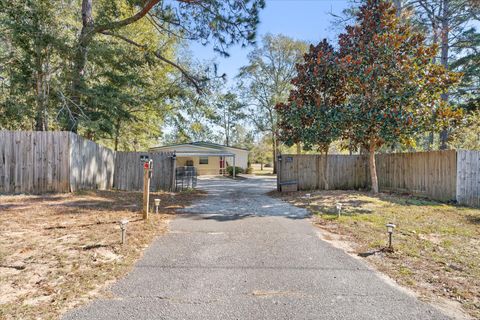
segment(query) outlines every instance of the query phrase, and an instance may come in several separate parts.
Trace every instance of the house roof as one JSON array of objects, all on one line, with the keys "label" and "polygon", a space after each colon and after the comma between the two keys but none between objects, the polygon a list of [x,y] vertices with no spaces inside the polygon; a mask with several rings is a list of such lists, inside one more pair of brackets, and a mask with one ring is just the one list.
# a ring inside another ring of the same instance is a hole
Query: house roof
[{"label": "house roof", "polygon": [[202,156],[206,157],[210,156],[229,157],[235,157],[235,155],[234,153],[222,152],[207,152],[201,151],[203,152],[176,152],[176,156],[179,157],[191,157],[198,156],[202,157]]},{"label": "house roof", "polygon": [[194,141],[196,142],[184,143],[167,145],[161,146],[157,146],[149,149],[151,149],[170,148],[178,146],[195,146],[207,148],[217,149],[221,150],[227,148],[248,151],[247,149],[223,145],[215,143],[208,142],[202,141]]}]

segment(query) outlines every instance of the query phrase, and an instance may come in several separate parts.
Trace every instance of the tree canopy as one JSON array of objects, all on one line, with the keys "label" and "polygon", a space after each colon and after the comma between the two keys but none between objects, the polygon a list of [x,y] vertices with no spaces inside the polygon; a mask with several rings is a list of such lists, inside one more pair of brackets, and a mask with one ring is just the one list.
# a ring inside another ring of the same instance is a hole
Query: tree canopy
[{"label": "tree canopy", "polygon": [[337,54],[325,40],[304,56],[304,63],[297,66],[297,75],[293,82],[296,87],[291,91],[289,103],[276,106],[281,116],[282,138],[289,144],[300,141],[308,146],[315,145],[319,148],[325,148],[340,136],[348,139],[350,144],[368,151],[373,192],[379,192],[375,164],[375,153],[381,146],[399,143],[405,144],[414,143],[416,135],[428,131],[431,125],[432,113],[437,125],[442,126],[456,114],[442,96],[460,80],[460,74],[449,71],[442,65],[434,63],[437,51],[437,45],[427,45],[423,34],[415,29],[409,21],[402,21],[395,8],[391,3],[383,0],[368,0],[359,8],[354,25],[347,26],[344,33],[339,36],[339,50]]},{"label": "tree canopy", "polygon": [[[278,149],[278,118],[275,109],[276,104],[286,100],[292,87],[291,81],[295,75],[295,64],[300,61],[307,48],[306,42],[296,40],[282,35],[273,35],[269,34],[262,38],[262,44],[251,52],[248,56],[249,61],[247,65],[241,68],[238,77],[241,95],[249,110],[249,118],[258,131],[269,134],[272,140],[272,155],[275,160]],[[275,161],[274,163],[274,173],[275,171]]]},{"label": "tree canopy", "polygon": [[264,0],[247,0],[163,1],[85,0],[79,1],[37,0],[0,0],[0,114],[0,129],[71,130],[115,148],[129,149],[147,147],[162,134],[161,127],[168,118],[174,119],[187,95],[195,102],[208,92],[209,80],[218,78],[213,70],[207,71],[205,66],[198,67],[181,49],[187,41],[197,41],[203,44],[211,43],[215,51],[228,56],[228,48],[234,44],[248,45],[254,43],[259,10],[264,6]]}]

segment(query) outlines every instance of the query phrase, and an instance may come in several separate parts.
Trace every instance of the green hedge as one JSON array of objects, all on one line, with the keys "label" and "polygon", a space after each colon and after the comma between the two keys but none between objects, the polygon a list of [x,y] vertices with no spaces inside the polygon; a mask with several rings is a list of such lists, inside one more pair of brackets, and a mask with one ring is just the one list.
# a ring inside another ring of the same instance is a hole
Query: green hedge
[{"label": "green hedge", "polygon": [[[238,174],[244,173],[244,172],[243,168],[239,167],[235,167],[235,173]],[[227,173],[231,176],[233,176],[233,166],[229,166],[228,168],[227,166]]]}]

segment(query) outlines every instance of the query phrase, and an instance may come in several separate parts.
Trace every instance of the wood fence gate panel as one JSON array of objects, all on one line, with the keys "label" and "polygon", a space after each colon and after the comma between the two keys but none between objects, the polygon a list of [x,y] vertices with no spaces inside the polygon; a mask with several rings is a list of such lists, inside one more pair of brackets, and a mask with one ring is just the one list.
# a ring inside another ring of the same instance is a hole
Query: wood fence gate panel
[{"label": "wood fence gate panel", "polygon": [[[441,151],[410,153],[386,154],[376,154],[377,173],[380,191],[389,191],[407,193],[422,196],[426,196],[436,200],[447,201],[455,199],[457,190],[457,157],[455,150]],[[327,178],[330,189],[362,189],[370,187],[370,171],[367,157],[363,155],[328,155],[327,160],[324,155],[282,155],[280,175],[281,182],[297,179],[299,190],[324,189],[324,169],[325,161],[328,161],[328,167]],[[468,168],[476,168],[473,164],[470,155],[465,161]],[[476,188],[470,187],[475,190],[480,189],[480,184],[477,178]],[[467,185],[473,185],[466,182],[462,189],[467,190]]]},{"label": "wood fence gate panel", "polygon": [[143,190],[143,166],[144,162],[141,160],[141,156],[147,157],[153,161],[153,173],[151,181],[151,190],[163,190],[170,191],[174,189],[173,181],[173,158],[172,160],[173,153],[159,153],[137,152],[117,152],[115,161],[114,188],[121,190],[132,191],[139,191]]},{"label": "wood fence gate panel", "polygon": [[458,203],[464,205],[480,207],[480,151],[475,151],[459,150],[457,157],[457,185],[456,196]]},{"label": "wood fence gate panel", "polygon": [[300,190],[325,189],[324,177],[325,171],[325,161],[328,161],[327,178],[330,189],[358,189],[367,187],[366,176],[368,173],[364,156],[328,155],[327,158],[323,155],[282,155],[281,165],[279,165],[279,177],[281,182],[296,181]]},{"label": "wood fence gate panel", "polygon": [[318,186],[318,181],[317,177],[319,173],[318,174],[317,160],[317,156],[304,155],[300,155],[295,157],[297,161],[297,169],[298,173],[296,179],[292,177],[291,181],[292,180],[297,180],[299,189],[304,190],[316,189]]},{"label": "wood fence gate panel", "polygon": [[69,146],[68,133],[64,132],[43,132],[21,131],[0,131],[0,193],[35,193],[58,192],[69,192],[68,157],[68,152]]},{"label": "wood fence gate panel", "polygon": [[377,174],[379,178],[379,187],[380,191],[385,191],[404,192],[416,195],[429,197],[436,200],[447,201],[455,199],[456,183],[456,152],[452,150],[440,151],[410,153],[394,154],[376,154]]},{"label": "wood fence gate panel", "polygon": [[70,190],[73,191],[84,189],[96,189],[107,190],[112,188],[115,165],[115,152],[109,149],[99,145],[92,141],[83,138],[70,132]]}]

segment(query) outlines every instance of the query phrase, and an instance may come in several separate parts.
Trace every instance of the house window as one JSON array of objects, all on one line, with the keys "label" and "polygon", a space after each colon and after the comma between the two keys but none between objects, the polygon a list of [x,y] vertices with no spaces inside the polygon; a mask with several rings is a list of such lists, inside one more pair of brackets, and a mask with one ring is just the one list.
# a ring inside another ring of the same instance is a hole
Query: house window
[{"label": "house window", "polygon": [[199,164],[208,164],[208,157],[199,157]]},{"label": "house window", "polygon": [[187,160],[185,164],[187,166],[194,166],[194,164],[193,160]]}]

